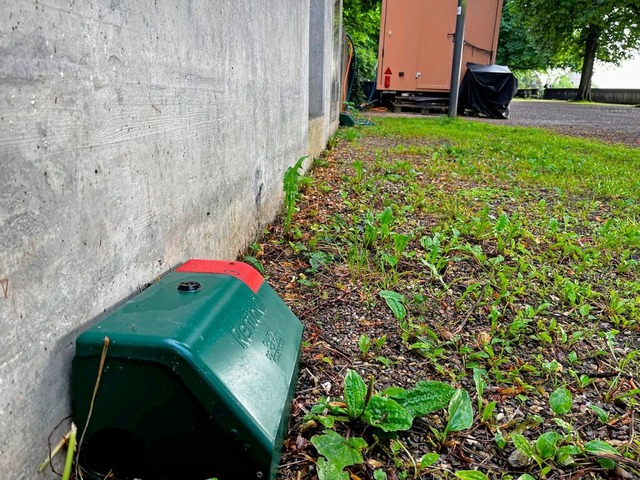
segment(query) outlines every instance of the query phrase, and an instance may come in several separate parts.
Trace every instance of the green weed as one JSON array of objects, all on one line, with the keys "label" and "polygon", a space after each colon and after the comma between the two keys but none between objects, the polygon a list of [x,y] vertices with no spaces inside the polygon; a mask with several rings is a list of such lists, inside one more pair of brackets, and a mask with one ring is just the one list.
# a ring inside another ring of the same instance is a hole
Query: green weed
[{"label": "green weed", "polygon": [[300,180],[302,176],[299,171],[307,157],[308,156],[304,156],[299,158],[296,163],[285,171],[283,186],[285,194],[285,206],[284,229],[285,235],[289,236],[291,231],[291,222],[296,209],[296,203],[299,194]]},{"label": "green weed", "polygon": [[[572,475],[582,467],[598,475],[615,464],[636,473],[634,465],[619,459],[639,460],[640,444],[627,429],[623,442],[612,442],[610,432],[618,422],[637,422],[640,366],[640,181],[640,150],[561,136],[540,130],[447,119],[384,118],[368,129],[341,130],[334,140],[357,151],[357,155],[334,156],[323,168],[339,170],[313,187],[317,195],[329,195],[328,212],[322,223],[295,226],[299,232],[280,244],[300,260],[305,277],[294,271],[290,276],[314,285],[329,278],[330,288],[352,293],[369,318],[375,316],[383,326],[374,331],[361,330],[349,340],[356,361],[391,377],[409,362],[418,371],[439,381],[468,386],[468,391],[448,385],[450,396],[435,421],[432,413],[422,416],[407,407],[407,397],[418,388],[393,387],[377,392],[372,383],[347,372],[343,399],[320,399],[308,418],[324,428],[339,451],[350,452],[352,463],[334,460],[323,446],[317,472],[322,479],[343,478],[381,449],[400,478],[487,478],[499,478],[494,472],[441,470],[437,464],[451,454],[458,426],[470,425],[475,438],[491,439],[492,447],[505,450],[505,458],[516,448],[528,461],[521,471],[507,473],[501,478],[552,478]],[[436,453],[416,454],[401,433],[415,430]],[[544,411],[528,412],[520,418],[505,418],[506,406],[523,412],[548,398]],[[378,466],[367,474],[377,479],[387,474]],[[332,365],[343,374],[345,366],[334,358]],[[309,319],[320,328],[325,319]],[[295,195],[293,213],[301,198]]]}]

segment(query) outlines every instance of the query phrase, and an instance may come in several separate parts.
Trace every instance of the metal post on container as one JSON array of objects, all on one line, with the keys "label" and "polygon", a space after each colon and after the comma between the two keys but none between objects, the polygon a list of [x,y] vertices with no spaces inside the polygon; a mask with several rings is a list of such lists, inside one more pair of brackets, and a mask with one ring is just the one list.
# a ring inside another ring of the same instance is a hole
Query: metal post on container
[{"label": "metal post on container", "polygon": [[454,49],[450,87],[448,114],[449,118],[455,118],[457,114],[459,90],[460,77],[464,40],[465,20],[467,0],[458,0],[455,32],[454,41]]}]

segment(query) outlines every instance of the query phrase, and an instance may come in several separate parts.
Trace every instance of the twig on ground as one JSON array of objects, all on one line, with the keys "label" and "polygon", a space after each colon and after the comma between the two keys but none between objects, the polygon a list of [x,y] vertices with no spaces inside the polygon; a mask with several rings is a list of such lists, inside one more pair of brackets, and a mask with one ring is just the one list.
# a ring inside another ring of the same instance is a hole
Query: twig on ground
[{"label": "twig on ground", "polygon": [[79,463],[80,453],[84,438],[86,432],[92,415],[95,401],[100,383],[103,370],[110,341],[109,337],[105,336],[103,342],[103,348],[100,360],[98,372],[87,417],[80,439],[78,443],[76,469],[76,477],[82,480],[82,476],[80,472]]},{"label": "twig on ground", "polygon": [[47,465],[50,465],[52,472],[57,475],[61,477],[61,474],[55,470],[52,461],[53,459],[61,449],[67,441],[70,434],[70,431],[62,437],[62,439],[56,445],[52,450],[51,445],[51,438],[55,432],[64,422],[70,418],[70,416],[67,416],[60,421],[54,428],[47,440],[48,444],[48,457],[39,465],[38,472],[42,472]]}]

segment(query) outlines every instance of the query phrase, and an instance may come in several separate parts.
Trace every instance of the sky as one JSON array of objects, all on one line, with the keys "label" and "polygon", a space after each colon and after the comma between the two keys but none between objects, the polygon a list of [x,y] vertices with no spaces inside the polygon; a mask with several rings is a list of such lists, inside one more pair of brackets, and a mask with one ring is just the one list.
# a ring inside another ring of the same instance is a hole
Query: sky
[{"label": "sky", "polygon": [[594,70],[595,70],[592,80],[593,84],[599,88],[629,88],[640,89],[640,52],[637,52],[634,59],[625,62],[619,67],[615,67],[608,65],[597,63]]}]

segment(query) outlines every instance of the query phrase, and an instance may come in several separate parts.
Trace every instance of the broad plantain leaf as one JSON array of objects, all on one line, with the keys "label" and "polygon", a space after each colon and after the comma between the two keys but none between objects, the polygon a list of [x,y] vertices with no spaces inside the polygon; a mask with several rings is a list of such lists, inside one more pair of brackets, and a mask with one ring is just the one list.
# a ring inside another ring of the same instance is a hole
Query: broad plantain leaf
[{"label": "broad plantain leaf", "polygon": [[339,469],[333,464],[329,462],[322,457],[319,457],[316,463],[318,476],[318,480],[350,480],[349,474],[341,469]]},{"label": "broad plantain leaf", "polygon": [[482,422],[486,422],[491,418],[497,404],[497,402],[496,401],[492,401],[488,403],[484,407],[482,415]]},{"label": "broad plantain leaf", "polygon": [[384,226],[390,226],[393,221],[393,212],[391,207],[386,207],[384,211],[379,214],[378,215],[378,221],[379,219],[381,225]]},{"label": "broad plantain leaf", "polygon": [[533,457],[535,453],[529,441],[525,437],[520,434],[512,433],[511,438],[516,448],[529,459]]},{"label": "broad plantain leaf", "polygon": [[470,428],[473,424],[474,413],[469,395],[465,389],[457,389],[450,401],[448,410],[449,418],[445,432],[454,431],[460,431]]},{"label": "broad plantain leaf", "polygon": [[396,401],[404,399],[407,397],[408,393],[404,388],[398,387],[389,387],[379,393],[383,396],[395,399]]},{"label": "broad plantain leaf", "polygon": [[326,428],[333,428],[335,421],[347,421],[350,419],[344,415],[346,415],[346,410],[332,405],[329,397],[324,397],[319,400],[319,403],[313,406],[308,414],[304,416],[304,423],[312,420],[321,424]]},{"label": "broad plantain leaf", "polygon": [[462,470],[454,473],[456,477],[462,480],[489,480],[487,476],[483,473],[479,471],[475,470]]},{"label": "broad plantain leaf", "polygon": [[333,428],[336,420],[336,416],[326,415],[328,416],[320,415],[308,415],[304,417],[305,421],[313,420],[319,423],[326,428]]},{"label": "broad plantain leaf", "polygon": [[559,418],[554,418],[551,420],[563,429],[568,433],[570,433],[574,431],[573,426],[569,423]]},{"label": "broad plantain leaf", "polygon": [[366,355],[369,351],[372,345],[372,343],[371,339],[368,335],[364,334],[361,334],[358,345],[360,350],[363,355]]},{"label": "broad plantain leaf", "polygon": [[603,458],[598,458],[597,460],[601,467],[608,469],[614,469],[616,467],[616,463],[614,460]]},{"label": "broad plantain leaf", "polygon": [[366,422],[372,426],[380,428],[386,432],[390,432],[410,429],[413,422],[413,416],[404,408],[393,399],[381,397],[375,394],[371,399],[364,412],[363,417]]},{"label": "broad plantain leaf", "polygon": [[483,377],[485,377],[487,374],[486,370],[477,368],[473,368],[473,379],[475,384],[478,397],[482,397],[486,383]]},{"label": "broad plantain leaf", "polygon": [[[599,440],[593,440],[585,444],[584,451],[587,453],[597,456],[601,454],[607,454],[620,455],[618,451],[614,447],[603,441]],[[607,458],[598,458],[598,461],[601,466],[608,469],[612,469],[615,468],[615,461],[611,459]]]},{"label": "broad plantain leaf", "polygon": [[328,397],[324,397],[319,399],[318,403],[311,408],[310,413],[313,414],[325,414],[327,411],[330,402],[330,398]]},{"label": "broad plantain leaf", "polygon": [[344,399],[347,406],[347,413],[349,417],[353,419],[361,416],[364,410],[367,391],[367,386],[361,376],[353,370],[348,370],[345,376],[344,383]]},{"label": "broad plantain leaf", "polygon": [[365,441],[359,437],[353,437],[348,440],[332,430],[325,430],[323,434],[313,436],[310,440],[320,455],[324,456],[333,469],[339,472],[348,466],[363,463],[363,458],[360,452],[368,446]]},{"label": "broad plantain leaf", "polygon": [[399,403],[415,417],[422,416],[446,408],[455,393],[455,389],[449,385],[438,381],[421,381],[416,384],[415,388],[407,392],[406,398],[399,400]]},{"label": "broad plantain leaf", "polygon": [[538,453],[542,459],[552,458],[556,453],[558,444],[562,442],[563,438],[561,435],[555,432],[546,432],[541,435],[536,441],[536,449]]},{"label": "broad plantain leaf", "polygon": [[556,453],[556,460],[562,465],[567,465],[573,463],[572,456],[577,455],[582,453],[582,449],[574,445],[568,445],[559,448]]},{"label": "broad plantain leaf", "polygon": [[563,447],[560,447],[557,451],[557,455],[577,455],[583,453],[582,449],[577,446],[573,445],[567,445]]},{"label": "broad plantain leaf", "polygon": [[499,234],[503,232],[509,224],[510,222],[509,217],[504,213],[502,213],[500,217],[496,220],[495,228],[495,232]]},{"label": "broad plantain leaf", "polygon": [[423,455],[420,460],[418,465],[420,469],[426,468],[434,464],[438,461],[440,457],[439,454],[435,453],[429,453],[424,455]]},{"label": "broad plantain leaf", "polygon": [[584,451],[591,454],[598,455],[599,453],[603,453],[619,455],[619,453],[614,447],[607,443],[603,441],[599,440],[593,440],[585,444]]},{"label": "broad plantain leaf", "polygon": [[389,307],[392,311],[397,320],[403,320],[406,315],[406,309],[404,305],[405,301],[406,301],[404,296],[398,293],[393,291],[384,290],[379,292],[380,297],[384,299]]},{"label": "broad plantain leaf", "polygon": [[568,389],[564,387],[559,387],[550,394],[549,401],[550,405],[552,409],[556,415],[562,415],[567,413],[571,410],[572,404],[572,395]]},{"label": "broad plantain leaf", "polygon": [[609,415],[605,410],[600,407],[596,405],[591,404],[589,407],[592,411],[596,413],[601,423],[607,423],[609,420]]}]

